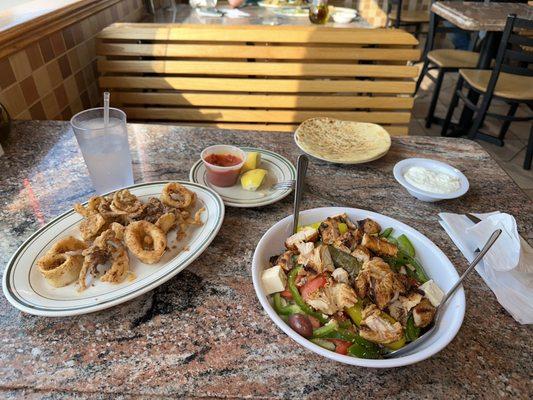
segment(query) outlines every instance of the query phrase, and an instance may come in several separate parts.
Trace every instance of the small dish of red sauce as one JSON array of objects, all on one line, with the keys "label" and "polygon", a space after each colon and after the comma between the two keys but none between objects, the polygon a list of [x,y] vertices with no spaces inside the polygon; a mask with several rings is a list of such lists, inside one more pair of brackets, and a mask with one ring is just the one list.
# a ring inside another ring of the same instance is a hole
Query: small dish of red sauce
[{"label": "small dish of red sauce", "polygon": [[236,183],[242,167],[246,159],[244,151],[243,151],[237,147],[228,145],[215,145],[202,150],[201,157],[206,167],[208,182],[215,186],[224,187],[232,186]]},{"label": "small dish of red sauce", "polygon": [[205,159],[206,162],[212,165],[223,167],[229,167],[234,166],[241,163],[242,159],[232,154],[209,154]]}]

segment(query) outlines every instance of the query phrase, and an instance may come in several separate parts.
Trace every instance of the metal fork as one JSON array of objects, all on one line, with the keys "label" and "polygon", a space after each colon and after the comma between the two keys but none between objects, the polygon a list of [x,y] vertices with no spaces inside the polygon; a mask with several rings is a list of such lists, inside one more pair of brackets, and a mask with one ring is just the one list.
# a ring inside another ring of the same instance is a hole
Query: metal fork
[{"label": "metal fork", "polygon": [[273,185],[270,189],[273,190],[283,190],[292,189],[294,188],[295,180],[289,180],[285,181],[279,182]]}]

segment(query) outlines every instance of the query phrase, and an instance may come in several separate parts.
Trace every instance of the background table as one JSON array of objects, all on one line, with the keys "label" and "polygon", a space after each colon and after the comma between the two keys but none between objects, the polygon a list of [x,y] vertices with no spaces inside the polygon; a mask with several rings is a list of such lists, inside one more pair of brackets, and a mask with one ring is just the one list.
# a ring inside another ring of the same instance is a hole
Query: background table
[{"label": "background table", "polygon": [[[509,14],[515,14],[520,18],[529,19],[533,19],[533,7],[524,3],[474,2],[452,1],[437,1],[432,4],[431,11],[440,17],[447,20],[458,27],[464,30],[485,32],[481,48],[477,66],[478,69],[490,69],[490,65],[492,61],[496,56],[501,37],[503,31]],[[451,135],[458,136],[467,133],[472,121],[473,111],[464,105],[456,131]],[[470,89],[468,96],[469,100],[476,104],[480,94]]]},{"label": "background table", "polygon": [[[125,398],[203,397],[320,398],[515,398],[525,399],[531,396],[532,329],[518,324],[504,311],[477,273],[468,278],[466,285],[467,308],[464,323],[454,342],[434,357],[411,367],[387,370],[374,370],[347,366],[319,357],[293,342],[271,322],[256,298],[251,279],[251,258],[258,240],[271,225],[291,213],[291,196],[275,204],[259,209],[228,209],[220,233],[205,253],[181,273],[158,288],[127,303],[91,315],[53,319],[21,314],[0,297],[0,394],[1,398],[42,397],[110,398],[114,394],[123,394]],[[521,234],[533,243],[533,206],[525,195],[479,145],[468,140],[427,137],[394,138],[390,152],[378,161],[358,166],[338,166],[311,159],[302,207],[340,206],[357,207],[383,213],[405,222],[429,237],[446,253],[461,272],[466,268],[465,260],[437,222],[437,212],[485,212],[497,209],[516,215]],[[92,194],[89,178],[68,122],[15,122],[12,141],[5,146],[6,155],[0,158],[0,263],[4,266],[12,252],[39,226]],[[129,129],[136,182],[188,178],[188,172],[204,147],[218,143],[258,146],[281,153],[295,163],[299,151],[288,134],[225,131],[203,128],[132,124]],[[461,199],[436,203],[423,203],[410,196],[392,177],[392,168],[397,161],[414,155],[448,161],[465,172],[471,183],[470,191]]]},{"label": "background table", "polygon": [[[308,18],[281,16],[275,13],[276,9],[249,5],[238,9],[251,15],[249,17],[241,18],[217,17],[208,17],[200,16],[195,9],[186,4],[177,4],[175,10],[169,8],[157,10],[155,14],[146,16],[143,22],[172,23],[199,24],[232,25],[292,25],[296,26],[301,25],[312,25]],[[350,27],[373,28],[364,18],[360,17],[348,24],[342,24],[336,23],[331,20],[324,26],[339,27]],[[216,5],[218,9],[226,9],[230,6],[225,2],[220,2]]]}]

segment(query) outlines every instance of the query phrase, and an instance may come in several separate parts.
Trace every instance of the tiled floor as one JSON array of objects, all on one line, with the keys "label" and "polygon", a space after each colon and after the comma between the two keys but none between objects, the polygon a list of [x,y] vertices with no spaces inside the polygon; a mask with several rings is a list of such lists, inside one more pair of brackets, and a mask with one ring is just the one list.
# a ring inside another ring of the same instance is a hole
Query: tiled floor
[{"label": "tiled floor", "polygon": [[[527,142],[530,130],[531,122],[512,122],[505,139],[505,145],[501,147],[481,140],[477,140],[494,158],[498,163],[533,201],[533,168],[527,171],[522,168],[524,160]],[[441,126],[433,124],[429,129],[425,127],[425,118],[430,102],[434,84],[430,79],[425,78],[416,96],[409,135],[423,135],[438,136],[441,132]],[[457,74],[447,74],[441,90],[435,113],[436,116],[444,117],[456,83]],[[488,118],[483,129],[487,133],[496,134],[502,122]],[[490,110],[501,112],[507,112],[508,107],[504,103],[495,101]],[[516,113],[527,115],[528,111],[525,107]],[[460,112],[459,106],[455,114]]]}]

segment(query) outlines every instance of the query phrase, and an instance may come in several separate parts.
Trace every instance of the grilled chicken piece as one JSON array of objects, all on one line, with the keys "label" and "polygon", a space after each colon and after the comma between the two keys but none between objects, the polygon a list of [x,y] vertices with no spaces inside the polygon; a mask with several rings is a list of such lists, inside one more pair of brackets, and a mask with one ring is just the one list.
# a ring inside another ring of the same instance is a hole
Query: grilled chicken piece
[{"label": "grilled chicken piece", "polygon": [[403,334],[403,329],[400,322],[393,323],[382,316],[381,311],[373,304],[364,309],[361,316],[363,317],[359,333],[361,337],[372,342],[382,344],[387,344],[400,340]]},{"label": "grilled chicken piece", "polygon": [[307,304],[325,314],[330,315],[343,310],[346,308],[351,307],[357,302],[357,298],[353,289],[348,285],[344,283],[329,283],[329,284],[313,293],[305,300]]},{"label": "grilled chicken piece", "polygon": [[312,242],[304,242],[296,244],[299,254],[304,255],[306,255],[310,253],[314,250],[314,243]]},{"label": "grilled chicken piece", "polygon": [[311,227],[305,227],[300,231],[286,239],[285,244],[286,248],[290,250],[297,250],[297,244],[304,242],[315,242],[318,237],[318,231]]},{"label": "grilled chicken piece", "polygon": [[349,253],[353,251],[360,242],[362,238],[362,233],[358,230],[348,230],[348,231],[339,236],[334,242],[333,245],[340,250]]},{"label": "grilled chicken piece", "polygon": [[379,224],[373,220],[368,218],[357,222],[359,223],[359,227],[363,230],[363,232],[370,235],[374,234],[378,234],[381,232],[381,228]]},{"label": "grilled chicken piece", "polygon": [[359,261],[363,263],[370,260],[371,258],[371,254],[369,250],[361,245],[357,245],[351,254],[353,256]]},{"label": "grilled chicken piece", "polygon": [[301,254],[298,256],[297,263],[304,265],[308,269],[312,270],[318,274],[327,271],[331,272],[335,270],[329,251],[328,246],[324,245],[319,245],[310,252],[306,254]]},{"label": "grilled chicken piece", "polygon": [[332,276],[334,280],[340,283],[344,283],[349,284],[349,275],[347,271],[342,268],[337,268],[333,271]]},{"label": "grilled chicken piece", "polygon": [[396,320],[401,322],[402,326],[406,324],[409,311],[414,307],[419,304],[422,299],[422,295],[416,292],[412,292],[405,296],[399,296],[399,298],[389,304],[388,309],[389,314]]},{"label": "grilled chicken piece", "polygon": [[322,240],[322,242],[326,244],[333,244],[341,236],[339,230],[338,226],[339,220],[329,217],[319,225],[319,230]]},{"label": "grilled chicken piece", "polygon": [[361,271],[355,281],[355,287],[358,297],[365,298],[371,290],[377,306],[382,310],[391,302],[398,298],[399,294],[405,293],[405,288],[402,277],[393,271],[388,264],[378,257],[372,259],[364,263]]},{"label": "grilled chicken piece", "polygon": [[331,217],[331,219],[334,219],[338,221],[339,222],[344,223],[347,225],[348,229],[353,230],[357,229],[357,227],[349,218],[346,213],[342,213]]},{"label": "grilled chicken piece", "polygon": [[422,328],[428,326],[432,322],[436,312],[436,308],[432,306],[430,302],[427,298],[423,298],[418,305],[413,308],[413,317],[415,326]]},{"label": "grilled chicken piece", "polygon": [[361,244],[366,247],[373,252],[379,255],[382,255],[395,257],[398,252],[397,246],[383,239],[373,236],[371,236],[365,233],[363,236]]},{"label": "grilled chicken piece", "polygon": [[293,268],[294,264],[293,259],[293,255],[297,254],[296,253],[290,250],[288,250],[279,256],[275,261],[274,265],[280,265],[284,271],[288,271]]}]

